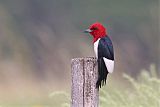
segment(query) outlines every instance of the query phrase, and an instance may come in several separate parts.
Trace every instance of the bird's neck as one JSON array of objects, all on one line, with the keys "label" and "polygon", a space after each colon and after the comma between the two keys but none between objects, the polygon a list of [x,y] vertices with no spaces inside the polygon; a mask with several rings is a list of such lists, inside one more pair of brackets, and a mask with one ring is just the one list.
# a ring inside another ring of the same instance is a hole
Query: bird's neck
[{"label": "bird's neck", "polygon": [[99,38],[94,38],[93,40],[93,44],[94,43],[100,38],[98,37]]},{"label": "bird's neck", "polygon": [[100,38],[102,38],[108,35],[102,35],[100,36],[93,36],[94,38],[93,39],[93,43],[94,43]]}]

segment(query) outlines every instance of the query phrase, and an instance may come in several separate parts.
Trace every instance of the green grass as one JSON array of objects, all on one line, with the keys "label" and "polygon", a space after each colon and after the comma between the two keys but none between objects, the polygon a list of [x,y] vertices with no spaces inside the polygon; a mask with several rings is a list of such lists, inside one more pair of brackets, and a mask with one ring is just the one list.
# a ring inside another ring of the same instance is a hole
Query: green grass
[{"label": "green grass", "polygon": [[142,70],[141,74],[139,75],[137,80],[134,79],[128,75],[124,74],[123,77],[127,79],[129,82],[130,83],[129,88],[124,89],[120,89],[112,87],[107,87],[100,90],[100,107],[160,107],[160,79],[158,79],[155,69],[155,66],[153,65],[150,66],[150,71]]}]

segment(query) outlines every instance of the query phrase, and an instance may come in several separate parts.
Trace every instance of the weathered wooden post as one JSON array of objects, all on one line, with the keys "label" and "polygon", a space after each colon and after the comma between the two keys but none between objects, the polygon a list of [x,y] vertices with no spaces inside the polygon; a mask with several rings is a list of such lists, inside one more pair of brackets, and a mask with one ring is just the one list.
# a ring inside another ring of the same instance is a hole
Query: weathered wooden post
[{"label": "weathered wooden post", "polygon": [[99,94],[97,89],[96,88],[96,82],[98,77],[97,66],[94,67],[95,63],[96,63],[96,59],[93,57],[88,57],[86,58],[78,58],[72,59],[71,63],[72,77],[72,81],[71,98],[71,107],[98,107],[99,99]]}]

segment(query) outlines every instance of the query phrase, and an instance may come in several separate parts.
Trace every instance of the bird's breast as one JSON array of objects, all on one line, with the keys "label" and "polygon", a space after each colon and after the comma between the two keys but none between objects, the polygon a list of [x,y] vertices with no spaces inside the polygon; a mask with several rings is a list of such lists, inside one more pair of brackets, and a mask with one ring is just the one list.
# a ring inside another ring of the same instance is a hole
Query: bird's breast
[{"label": "bird's breast", "polygon": [[100,38],[95,42],[94,43],[94,51],[97,59],[98,57],[98,46]]}]

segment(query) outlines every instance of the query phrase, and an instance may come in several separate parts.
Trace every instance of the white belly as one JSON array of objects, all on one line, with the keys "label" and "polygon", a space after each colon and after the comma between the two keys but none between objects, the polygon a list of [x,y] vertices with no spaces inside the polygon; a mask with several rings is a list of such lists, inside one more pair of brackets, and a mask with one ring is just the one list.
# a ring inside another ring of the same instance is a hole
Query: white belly
[{"label": "white belly", "polygon": [[97,60],[98,58],[98,46],[100,38],[94,43],[94,50]]}]

